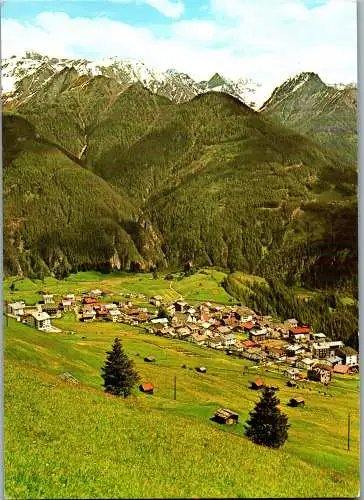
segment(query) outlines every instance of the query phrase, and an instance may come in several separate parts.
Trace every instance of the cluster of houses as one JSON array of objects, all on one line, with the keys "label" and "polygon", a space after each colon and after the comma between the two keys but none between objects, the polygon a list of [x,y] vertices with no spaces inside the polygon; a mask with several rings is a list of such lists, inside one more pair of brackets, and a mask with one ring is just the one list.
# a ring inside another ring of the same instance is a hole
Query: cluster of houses
[{"label": "cluster of houses", "polygon": [[324,333],[314,333],[309,326],[300,324],[294,319],[289,319],[282,323],[278,323],[270,316],[261,316],[249,308],[240,306],[225,306],[206,302],[195,307],[181,299],[167,304],[162,297],[157,295],[150,298],[148,307],[139,307],[132,303],[134,299],[147,305],[147,299],[144,295],[127,293],[124,301],[105,301],[105,297],[111,297],[114,293],[95,289],[76,297],[73,293],[57,299],[52,295],[40,292],[43,300],[34,306],[26,306],[24,302],[6,303],[6,314],[42,331],[61,331],[51,324],[51,319],[60,317],[62,312],[73,311],[79,321],[107,321],[124,323],[136,326],[143,326],[145,332],[169,338],[190,342],[199,346],[225,351],[229,354],[245,358],[261,364],[281,365],[291,382],[306,378],[326,384],[330,382],[333,373],[348,374],[359,370],[359,356],[357,351],[350,347],[344,345],[342,341],[328,339]]},{"label": "cluster of houses", "polygon": [[10,317],[12,317],[40,331],[43,331],[57,333],[61,333],[60,329],[51,324],[51,319],[61,318],[61,312],[58,305],[53,300],[53,295],[43,294],[43,300],[33,306],[26,305],[24,301],[19,301],[11,303],[6,303],[6,314]]}]

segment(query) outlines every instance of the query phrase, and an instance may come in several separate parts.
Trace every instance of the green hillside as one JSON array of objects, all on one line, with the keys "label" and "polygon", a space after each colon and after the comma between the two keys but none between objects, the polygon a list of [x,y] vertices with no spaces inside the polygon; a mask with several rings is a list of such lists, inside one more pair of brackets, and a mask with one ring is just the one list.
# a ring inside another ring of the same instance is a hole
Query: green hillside
[{"label": "green hillside", "polygon": [[[140,213],[124,193],[115,191],[108,183],[69,159],[59,148],[45,143],[37,137],[31,125],[20,117],[4,115],[4,143],[5,147],[4,162],[4,266],[8,273],[17,274],[20,270],[27,275],[40,277],[48,274],[50,268],[58,276],[67,275],[71,269],[109,267],[113,265],[126,268],[137,264],[144,268],[148,262],[140,255],[141,247],[137,248],[136,244],[126,230],[132,222],[139,228]],[[140,226],[140,234],[148,232]],[[14,138],[15,130],[18,135],[19,141]],[[153,251],[149,257],[153,263]]]},{"label": "green hillside", "polygon": [[[75,322],[72,315],[66,315],[62,320],[54,321],[58,326],[75,331],[74,335],[40,333],[11,319],[5,333],[5,479],[6,495],[11,498],[121,498],[210,497],[325,497],[356,496],[359,488],[359,448],[358,379],[338,376],[328,388],[309,382],[294,389],[286,388],[284,377],[276,372],[258,371],[247,361],[233,359],[221,353],[196,347],[184,342],[170,340],[144,334],[136,328],[104,323],[83,324]],[[288,441],[281,450],[268,450],[253,444],[244,437],[243,425],[259,394],[248,389],[248,383],[258,375],[267,382],[279,386],[281,403],[291,425]],[[138,393],[126,400],[105,396],[101,389],[100,367],[115,335],[121,336],[127,353],[134,361],[144,383],[151,381],[156,387],[155,395],[151,396]],[[208,420],[220,406],[231,408],[240,414],[240,423],[231,430]],[[285,406],[289,398],[299,394],[307,401],[304,409]],[[61,380],[57,376],[66,371],[71,372],[81,382],[77,387]],[[346,425],[347,412],[351,413],[351,450],[347,451]],[[154,366],[143,362],[143,356],[153,354],[158,358]],[[198,374],[193,368],[202,364],[208,368],[207,374]],[[177,376],[177,401],[173,399],[173,377]]]}]

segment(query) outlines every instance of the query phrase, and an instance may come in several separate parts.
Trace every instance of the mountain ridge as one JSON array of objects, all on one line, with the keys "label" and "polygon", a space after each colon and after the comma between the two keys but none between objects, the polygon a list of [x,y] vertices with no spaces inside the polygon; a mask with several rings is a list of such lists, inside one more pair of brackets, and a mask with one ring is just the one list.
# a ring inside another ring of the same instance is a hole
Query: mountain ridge
[{"label": "mountain ridge", "polygon": [[[250,78],[240,78],[233,80],[225,77],[217,72],[208,80],[197,82],[185,73],[172,69],[161,71],[149,67],[140,60],[116,57],[110,57],[97,61],[90,61],[86,59],[54,58],[29,51],[23,57],[13,56],[2,61],[2,82],[4,94],[14,93],[17,89],[17,85],[22,78],[33,77],[33,84],[41,84],[45,79],[39,74],[46,72],[48,76],[56,73],[66,67],[74,67],[80,76],[96,76],[100,74],[116,79],[121,85],[127,85],[139,81],[147,88],[153,92],[166,97],[179,103],[187,101],[199,94],[210,90],[221,91],[235,96],[256,110],[261,109],[276,89],[270,89],[260,83],[256,82]],[[333,84],[328,86],[342,90],[353,87],[353,84]],[[310,72],[304,72],[288,80],[297,78]]]},{"label": "mountain ridge", "polygon": [[[199,94],[212,89],[213,77],[208,81],[199,82],[194,80],[187,74],[173,69],[162,71],[148,67],[142,61],[115,57],[106,58],[100,61],[90,61],[83,59],[52,58],[35,53],[27,52],[24,57],[11,57],[2,61],[2,77],[3,91],[7,94],[16,92],[19,80],[32,74],[38,83],[43,83],[43,78],[36,73],[41,69],[54,74],[66,67],[74,67],[80,76],[85,75],[91,77],[100,74],[116,79],[120,84],[127,85],[139,81],[147,88],[158,94],[169,98],[179,103],[187,101]],[[241,78],[235,81],[221,76],[222,91],[228,92],[258,108],[262,99],[259,92],[261,85],[251,79],[245,79]],[[255,95],[258,101],[254,101]]]},{"label": "mountain ridge", "polygon": [[[75,172],[85,179],[78,168],[94,176],[88,180],[101,178],[99,197],[115,199],[115,207],[107,212],[106,234],[101,222],[93,231],[105,245],[94,265],[109,266],[115,250],[123,254],[122,248],[116,249],[114,241],[124,238],[126,253],[123,268],[156,266],[179,267],[192,260],[196,265],[212,265],[254,273],[275,274],[288,281],[298,282],[321,276],[321,258],[330,235],[331,219],[318,209],[324,203],[344,203],[343,209],[355,199],[355,175],[351,167],[320,147],[312,138],[301,135],[266,113],[256,112],[235,97],[221,92],[206,92],[182,104],[177,104],[152,92],[138,82],[125,88],[114,79],[103,76],[80,77],[66,69],[61,75],[53,75],[46,85],[18,105],[14,100],[9,116],[15,112],[32,125],[39,140],[70,153]],[[35,213],[29,212],[29,200],[37,196],[40,174],[50,163],[57,178],[55,161],[33,155],[33,144],[20,142],[22,125],[17,122],[5,145],[8,151],[24,146],[21,152],[9,160],[5,173],[5,187],[11,185],[14,165],[19,178],[27,178],[17,197],[8,190],[4,208],[8,216],[6,248],[10,260],[16,246],[15,262],[6,265],[6,273],[11,269],[58,271],[53,259],[36,238],[27,241],[27,245],[15,243],[10,229],[23,210],[34,228],[43,209],[39,201]],[[89,265],[90,259],[81,249],[75,253],[76,218],[81,228],[90,215],[86,183],[81,181],[74,229],[64,229],[65,236],[54,252],[66,262],[63,272]],[[347,273],[347,263],[355,264],[355,239],[354,235],[343,247],[335,246],[344,263],[336,281],[355,281],[355,265]],[[125,204],[132,206],[131,216],[122,219],[118,214]],[[37,266],[28,262],[24,268],[24,253],[37,255]],[[61,200],[65,194],[62,186],[56,192]],[[317,202],[313,209],[303,209],[309,202]],[[355,220],[355,206],[346,217]],[[312,254],[305,251],[307,247],[316,249]],[[334,250],[327,262],[337,257]],[[89,230],[82,230],[87,241]],[[34,172],[34,179],[29,178],[29,171]],[[59,213],[60,222],[65,216]]]}]

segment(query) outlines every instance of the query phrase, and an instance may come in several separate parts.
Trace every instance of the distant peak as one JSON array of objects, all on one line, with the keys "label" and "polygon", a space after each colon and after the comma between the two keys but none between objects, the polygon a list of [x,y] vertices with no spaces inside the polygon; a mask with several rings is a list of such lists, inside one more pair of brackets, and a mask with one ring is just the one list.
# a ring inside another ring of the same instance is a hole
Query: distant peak
[{"label": "distant peak", "polygon": [[316,81],[320,83],[324,83],[323,82],[317,73],[311,72],[302,72],[294,77],[293,80],[300,81],[308,82],[309,81]]},{"label": "distant peak", "polygon": [[275,90],[275,94],[288,93],[286,92],[292,93],[297,91],[297,90],[307,86],[325,86],[325,84],[317,74],[313,72],[303,72],[299,74],[286,80],[282,85]]},{"label": "distant peak", "polygon": [[44,59],[44,57],[40,54],[34,51],[26,51],[24,57],[29,59],[38,60],[40,61]]},{"label": "distant peak", "polygon": [[208,85],[211,86],[218,86],[226,84],[226,80],[218,73],[215,73],[210,79],[208,82]]}]

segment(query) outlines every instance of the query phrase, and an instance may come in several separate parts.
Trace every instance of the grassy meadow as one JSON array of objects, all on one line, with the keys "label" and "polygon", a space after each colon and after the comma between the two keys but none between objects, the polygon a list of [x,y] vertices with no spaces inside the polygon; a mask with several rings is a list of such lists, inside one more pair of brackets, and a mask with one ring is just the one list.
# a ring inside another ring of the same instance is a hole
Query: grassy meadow
[{"label": "grassy meadow", "polygon": [[[122,294],[129,293],[145,294],[146,296],[159,295],[170,301],[177,300],[182,296],[191,303],[207,301],[228,304],[234,301],[221,285],[226,273],[211,269],[206,269],[183,279],[179,279],[179,274],[174,275],[173,281],[165,280],[163,275],[154,280],[151,273],[134,274],[125,272],[114,272],[106,274],[96,271],[89,271],[76,273],[63,280],[47,277],[43,280],[32,280],[28,278],[5,278],[4,283],[4,299],[10,301],[25,300],[26,304],[32,305],[40,299],[38,291],[44,291],[55,294],[64,294],[73,292],[77,295],[94,288],[100,288],[114,292],[113,298],[106,297],[102,300],[122,300]],[[13,282],[16,289],[12,292],[9,288]]]},{"label": "grassy meadow", "polygon": [[[77,323],[72,312],[52,322],[65,332],[61,334],[42,333],[11,319],[5,322],[5,485],[7,498],[94,498],[239,497],[324,497],[357,496],[359,489],[359,377],[336,376],[329,388],[308,381],[294,389],[286,387],[284,376],[270,368],[257,368],[251,362],[230,357],[225,354],[179,341],[145,334],[142,328],[110,323]],[[12,294],[9,290],[10,280],[4,286],[5,299],[23,298],[31,303],[37,291],[46,288],[49,293],[81,292],[96,287],[113,291],[117,294],[133,292],[177,298],[181,295],[190,301],[206,300],[229,303],[230,298],[219,284],[222,278],[217,270],[178,281],[153,280],[150,275],[117,274],[109,276],[91,272],[74,275],[61,282],[46,278],[45,283],[26,280],[15,283],[19,289]],[[289,416],[289,439],[280,450],[269,450],[255,445],[245,438],[243,425],[260,394],[249,389],[249,382],[259,375],[266,383],[278,385],[282,409]],[[134,362],[143,382],[152,382],[156,388],[153,396],[139,393],[136,387],[133,396],[125,400],[103,394],[100,370],[106,354],[116,336],[121,337],[127,354]],[[239,424],[231,429],[209,420],[221,405],[239,412]],[[286,403],[293,396],[303,396],[307,404],[302,408],[289,408]],[[58,374],[68,371],[78,379],[79,386],[60,380]],[[348,411],[351,415],[351,448],[347,452],[347,425]],[[143,357],[151,354],[156,357],[156,363],[145,363]],[[196,373],[195,366],[207,366],[207,374]],[[177,397],[174,401],[174,376],[177,381]]]}]

